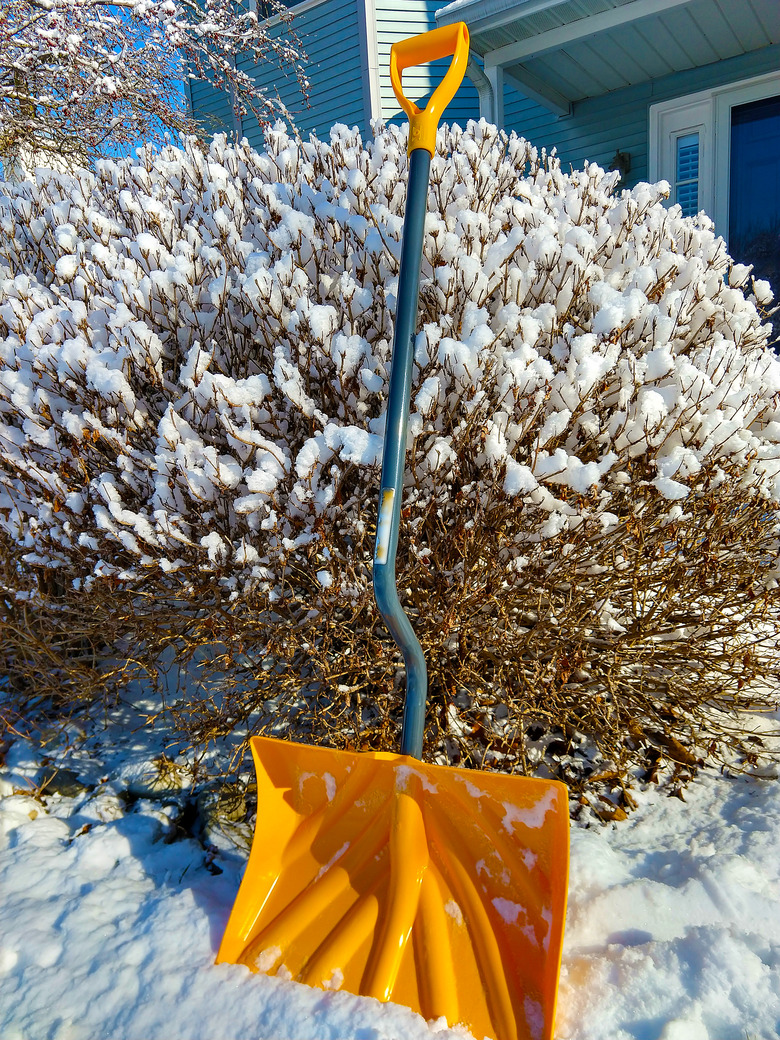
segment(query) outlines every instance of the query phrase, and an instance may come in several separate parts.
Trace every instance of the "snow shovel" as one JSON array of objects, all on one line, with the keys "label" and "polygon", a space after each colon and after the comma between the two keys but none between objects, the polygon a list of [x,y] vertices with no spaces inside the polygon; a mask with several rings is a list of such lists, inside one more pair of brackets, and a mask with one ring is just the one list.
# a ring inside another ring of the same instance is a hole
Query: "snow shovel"
[{"label": "snow shovel", "polygon": [[[400,752],[351,753],[255,736],[251,742],[257,775],[258,816],[249,862],[217,958],[326,989],[340,989],[408,1006],[425,1017],[465,1025],[479,1040],[551,1040],[564,924],[568,868],[568,802],[565,784],[422,763],[427,676],[423,652],[398,599],[395,572],[421,258],[430,165],[439,117],[461,83],[468,57],[468,33],[464,23],[443,27],[392,46],[391,77],[397,98],[410,119],[410,170],[401,259],[373,574],[376,603],[405,659],[407,686]],[[452,55],[452,64],[423,111],[403,96],[400,77],[405,68]]]}]

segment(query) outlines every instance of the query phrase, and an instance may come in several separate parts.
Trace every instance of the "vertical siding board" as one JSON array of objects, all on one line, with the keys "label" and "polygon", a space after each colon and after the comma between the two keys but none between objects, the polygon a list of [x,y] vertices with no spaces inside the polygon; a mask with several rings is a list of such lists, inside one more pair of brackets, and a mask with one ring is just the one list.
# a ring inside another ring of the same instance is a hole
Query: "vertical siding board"
[{"label": "vertical siding board", "polygon": [[740,34],[746,49],[756,49],[766,46],[772,41],[768,29],[774,23],[777,16],[777,9],[776,0],[753,0],[752,4],[743,10],[740,28]]},{"label": "vertical siding board", "polygon": [[[376,0],[377,33],[380,75],[380,92],[382,116],[388,122],[399,123],[406,119],[395,98],[389,76],[390,48],[394,42],[436,28],[435,11],[443,6],[442,0]],[[411,68],[404,73],[403,83],[405,95],[422,105],[426,103],[432,90],[440,81],[449,64],[446,60],[425,67]],[[446,111],[445,120],[450,123],[458,123],[463,127],[469,119],[479,117],[478,93],[467,78]]]}]

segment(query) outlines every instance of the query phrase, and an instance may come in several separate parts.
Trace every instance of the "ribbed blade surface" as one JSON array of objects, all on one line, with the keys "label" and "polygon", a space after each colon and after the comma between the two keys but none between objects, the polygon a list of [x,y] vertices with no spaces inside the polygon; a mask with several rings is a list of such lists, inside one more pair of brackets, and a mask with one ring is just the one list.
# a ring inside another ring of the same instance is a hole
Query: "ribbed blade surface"
[{"label": "ribbed blade surface", "polygon": [[567,791],[562,783],[430,765],[409,757],[383,753],[350,753],[255,737],[252,742],[258,781],[257,823],[249,862],[217,958],[324,988],[337,988],[409,1006],[429,1020],[444,1016],[450,1025],[463,1024],[477,1037],[489,1036],[501,1040],[551,1040],[566,906],[569,820]]}]

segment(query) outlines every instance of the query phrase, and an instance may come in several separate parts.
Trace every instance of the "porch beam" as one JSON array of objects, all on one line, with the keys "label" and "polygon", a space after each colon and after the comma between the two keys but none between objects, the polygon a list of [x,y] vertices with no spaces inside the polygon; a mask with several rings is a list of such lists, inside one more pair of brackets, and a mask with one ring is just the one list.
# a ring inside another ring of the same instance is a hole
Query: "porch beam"
[{"label": "porch beam", "polygon": [[498,127],[503,127],[504,123],[504,72],[503,67],[497,65],[493,65],[489,67],[485,67],[484,71],[492,89],[493,99],[493,120]]},{"label": "porch beam", "polygon": [[535,75],[522,66],[515,65],[508,69],[504,69],[505,82],[515,86],[522,94],[558,116],[570,115],[571,111],[571,102],[567,97],[541,78]]}]

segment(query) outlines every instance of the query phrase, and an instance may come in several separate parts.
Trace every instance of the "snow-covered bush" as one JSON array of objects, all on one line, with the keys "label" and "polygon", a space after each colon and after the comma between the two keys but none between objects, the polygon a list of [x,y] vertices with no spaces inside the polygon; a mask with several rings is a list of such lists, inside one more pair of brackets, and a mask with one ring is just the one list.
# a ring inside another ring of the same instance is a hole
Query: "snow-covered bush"
[{"label": "snow-covered bush", "polygon": [[[195,738],[268,724],[351,746],[393,746],[403,690],[398,655],[374,610],[370,573],[406,179],[405,129],[378,127],[371,142],[338,125],[327,142],[295,140],[277,125],[260,153],[216,139],[206,155],[195,145],[98,165],[95,175],[45,176],[7,190],[0,212],[0,514],[6,561],[6,630],[33,631],[46,652],[73,641],[148,665],[168,642],[184,657],[210,642],[221,649],[209,661],[224,676],[217,692],[179,715]],[[502,768],[534,769],[542,746],[570,780],[594,772],[593,740],[621,772],[629,760],[655,762],[661,753],[689,766],[729,734],[730,713],[756,697],[750,682],[774,668],[780,478],[780,364],[767,346],[769,287],[732,262],[708,220],[663,207],[664,184],[613,194],[614,177],[594,166],[566,175],[556,160],[483,122],[442,130],[431,171],[398,582],[428,657],[431,685],[426,754]]]}]

